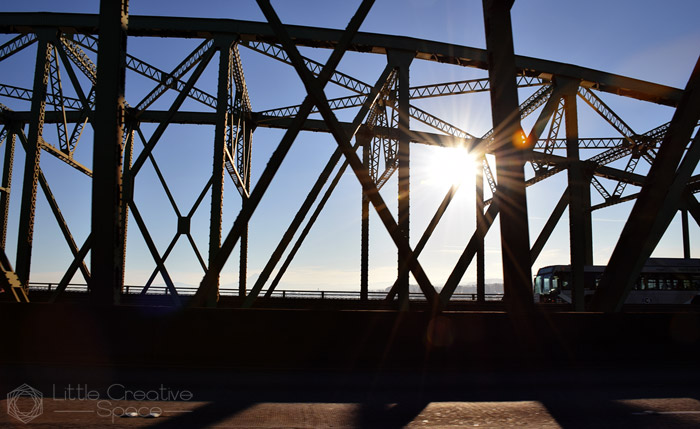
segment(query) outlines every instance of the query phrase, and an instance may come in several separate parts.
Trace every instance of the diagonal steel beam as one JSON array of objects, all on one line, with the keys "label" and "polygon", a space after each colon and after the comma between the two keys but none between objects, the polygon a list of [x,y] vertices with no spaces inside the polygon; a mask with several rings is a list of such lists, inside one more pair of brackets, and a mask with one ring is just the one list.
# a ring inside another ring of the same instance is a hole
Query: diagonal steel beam
[{"label": "diagonal steel beam", "polygon": [[71,40],[64,37],[60,37],[60,46],[71,59],[91,82],[94,86],[97,81],[97,67],[94,63],[80,47],[80,46],[75,43]]},{"label": "diagonal steel beam", "polygon": [[439,295],[440,305],[445,308],[478,250],[479,243],[487,233],[499,212],[499,201],[497,193],[495,198],[484,215],[483,221],[477,225],[477,229],[473,234],[447,280]]},{"label": "diagonal steel beam", "polygon": [[535,144],[540,138],[552,116],[557,111],[564,92],[566,89],[561,84],[557,84],[547,99],[543,109],[541,111],[530,133],[527,137],[527,143],[528,147],[533,148]]},{"label": "diagonal steel beam", "polygon": [[591,183],[593,186],[604,199],[606,201],[610,200],[611,196],[604,186],[600,182],[596,177],[592,177],[591,179]]},{"label": "diagonal steel beam", "polygon": [[[156,82],[160,83],[172,77],[167,73],[127,53],[126,58],[126,65],[127,69],[131,70]],[[216,108],[216,104],[215,97],[194,87],[190,89],[187,96],[194,100],[211,108]],[[73,42],[93,52],[97,52],[97,41],[94,37],[85,35],[75,34]],[[179,91],[183,91],[185,84],[182,80],[174,79],[172,83],[173,88]]]},{"label": "diagonal steel beam", "polygon": [[443,132],[449,135],[452,135],[460,138],[471,139],[476,139],[476,137],[441,119],[423,110],[411,105],[410,108],[410,117],[415,119],[435,129]]},{"label": "diagonal steel beam", "polygon": [[[358,93],[359,95],[342,97],[328,100],[332,110],[355,107],[363,104],[367,93],[371,87],[366,83],[347,75],[337,72],[331,78],[332,82]],[[475,138],[474,136],[421,109],[411,105],[409,113],[411,117],[437,130],[462,138]],[[243,42],[248,47],[285,63],[292,64],[287,54],[277,46],[272,45],[272,49],[261,49],[252,44]],[[483,86],[484,79],[480,80],[455,82],[445,84],[441,87],[436,87],[435,91],[444,91],[447,87],[456,90],[460,88],[479,88]],[[257,113],[270,116],[292,116],[298,113],[299,105],[262,111]],[[409,88],[409,99],[412,90],[417,98],[427,98],[418,95],[434,93],[431,86]],[[317,62],[302,56],[303,61],[316,77],[320,69]],[[541,80],[537,78],[525,78],[525,86],[532,86],[526,82],[532,82],[532,79]],[[463,89],[460,93],[475,92]],[[313,108],[312,113],[317,113],[318,109]],[[482,90],[489,90],[487,86]],[[391,103],[390,107],[395,108]]]},{"label": "diagonal steel beam", "polygon": [[[173,195],[169,187],[166,182],[162,173],[152,153],[148,153],[148,158],[155,172],[159,182],[164,190],[169,201],[175,213],[179,217],[181,217],[181,214]],[[143,134],[141,129],[138,124],[135,129],[144,145],[146,144],[147,140]]]},{"label": "diagonal steel beam", "polygon": [[569,190],[567,186],[558,202],[534,243],[530,251],[530,255],[531,265],[535,262],[559,221],[569,203]]},{"label": "diagonal steel beam", "polygon": [[5,249],[6,247],[7,229],[9,214],[11,188],[15,149],[16,137],[16,133],[12,127],[5,126],[3,129],[3,139],[0,139],[0,146],[4,139],[5,149],[1,186],[3,190],[0,194],[0,248]]},{"label": "diagonal steel beam", "polygon": [[156,277],[165,268],[164,264],[180,238],[181,234],[176,233],[169,244],[162,256],[158,255],[156,260],[156,256],[153,256],[156,261],[156,265],[148,279],[145,283],[140,293],[141,295],[145,295],[147,293]]},{"label": "diagonal steel beam", "polygon": [[[244,74],[242,62],[238,48],[237,42],[230,50],[229,89],[229,103],[228,107],[229,113],[226,135],[227,139],[225,150],[225,165],[239,192],[243,198],[249,198],[252,155],[252,136],[255,125],[250,119],[252,111],[252,107]],[[243,234],[246,246],[241,248],[241,266],[245,267],[247,263],[247,256],[243,253],[247,252],[247,232]],[[246,281],[245,276],[241,273],[242,284]],[[236,153],[234,162],[232,153]]]},{"label": "diagonal steel beam", "polygon": [[71,156],[68,155],[53,145],[47,142],[42,138],[40,142],[40,148],[48,153],[82,173],[89,177],[93,177],[93,171],[88,168],[77,161]]},{"label": "diagonal steel beam", "polygon": [[25,148],[26,152],[18,234],[16,272],[23,286],[26,286],[29,280],[33,240],[37,187],[41,149],[41,144],[44,125],[43,121],[44,117],[46,101],[44,96],[47,92],[47,88],[49,69],[49,64],[51,60],[51,45],[47,42],[48,36],[43,34],[38,43],[35,66],[31,108],[31,117],[27,142]]},{"label": "diagonal steel beam", "polygon": [[635,200],[639,195],[639,193],[633,193],[635,194],[630,194],[624,197],[609,200],[591,207],[591,211],[593,211],[608,207],[629,201]]},{"label": "diagonal steel beam", "polygon": [[[328,124],[335,139],[343,151],[345,156],[371,202],[374,206],[400,252],[404,255],[418,284],[429,302],[434,303],[436,296],[436,292],[419,263],[415,258],[408,242],[399,229],[396,223],[358,156],[353,150],[345,132],[330,108],[322,88],[305,65],[295,45],[291,40],[287,32],[269,3],[269,1],[259,0],[258,3],[288,54],[307,91],[320,111],[324,119]],[[371,1],[365,1],[362,5],[371,4]]]},{"label": "diagonal steel beam", "polygon": [[596,95],[591,91],[581,86],[578,90],[578,95],[615,129],[624,137],[628,140],[631,145],[636,145],[635,137],[638,135],[610,108]]},{"label": "diagonal steel beam", "polygon": [[172,281],[161,257],[156,247],[141,215],[134,202],[130,200],[129,206],[134,219],[141,232],[145,242],[159,270],[168,290],[171,294],[172,298],[176,305],[180,305],[180,301],[179,296],[173,282]]},{"label": "diagonal steel beam", "polygon": [[[424,231],[419,241],[414,248],[415,259],[419,257],[447,209],[453,198],[460,186],[460,182],[451,186],[446,194],[437,210]],[[399,284],[397,280],[392,286],[386,298],[387,301],[393,300],[397,296]],[[402,265],[399,277],[408,273],[408,266]]]},{"label": "diagonal steel beam", "polygon": [[[151,105],[163,94],[171,87],[175,86],[177,81],[190,70],[207,55],[212,48],[213,44],[213,39],[206,39],[179,64],[174,68],[172,72],[166,75],[164,80],[159,83],[136,107],[137,112],[145,110]],[[189,93],[190,88],[185,92]]]},{"label": "diagonal steel beam", "polygon": [[671,124],[623,230],[602,277],[591,304],[594,309],[608,312],[619,311],[629,291],[632,287],[644,264],[662,236],[679,205],[682,192],[697,164],[700,153],[700,134],[696,135],[684,158],[686,143],[692,134],[700,116],[700,59],[696,64],[686,87],[684,94],[673,116]]},{"label": "diagonal steel beam", "polygon": [[[46,179],[41,170],[39,170],[39,183],[42,189],[62,233],[74,257],[78,257],[79,250],[71,233],[66,221],[62,214],[53,194]],[[85,262],[81,262],[79,268],[86,282],[90,282],[90,274]]]},{"label": "diagonal steel beam", "polygon": [[[0,96],[3,96],[27,101],[31,101],[33,96],[33,91],[29,89],[4,84],[0,84]],[[58,107],[63,106],[70,109],[80,110],[83,106],[80,100],[74,97],[64,96],[62,101],[61,101],[51,93],[46,93],[44,96],[44,101],[46,105],[54,106]],[[56,122],[55,117],[53,122]]]},{"label": "diagonal steel beam", "polygon": [[[257,184],[248,198],[243,201],[242,207],[232,227],[204,276],[196,293],[190,302],[191,306],[200,306],[206,304],[206,297],[211,294],[211,289],[215,288],[221,271],[235,245],[247,226],[248,222],[264,195],[290,148],[304,124],[313,106],[313,100],[307,96],[298,115],[293,118],[291,124],[277,148],[273,153]],[[329,58],[318,78],[319,86],[324,87],[341,59],[371,6],[371,1],[365,0],[351,20],[342,37]]]},{"label": "diagonal steel beam", "polygon": [[[521,120],[526,118],[538,108],[547,102],[551,95],[554,89],[554,85],[549,84],[541,87],[527,99],[519,105],[520,117]],[[490,145],[493,140],[493,135],[494,129],[492,128],[487,133],[482,136],[482,140],[487,140]]]},{"label": "diagonal steel beam", "polygon": [[[556,85],[554,90],[547,101],[527,138],[527,144],[530,148],[534,148],[535,144],[540,138],[550,120],[555,113],[559,116],[559,107],[562,94],[562,89],[560,85]],[[557,124],[557,117],[555,116],[552,120],[552,125],[550,129],[550,137],[556,137],[556,132],[554,132],[554,136],[552,136],[552,132],[555,128],[555,124]],[[535,162],[532,163],[536,173],[542,168]],[[548,148],[546,145],[545,150],[545,154]],[[550,141],[549,137],[546,141]],[[558,125],[556,129],[558,132]]]},{"label": "diagonal steel beam", "polygon": [[[186,235],[198,260],[204,271],[206,271],[207,266],[202,257],[200,252],[189,231],[187,232],[180,231],[178,227],[178,230],[171,240],[171,241],[161,258],[163,266],[164,265],[179,239],[181,235]],[[193,215],[201,203],[212,184],[212,178],[210,178],[197,199],[193,205],[185,219],[191,220]],[[145,294],[151,286],[157,275],[160,271],[160,267],[157,265],[146,282],[140,294]],[[179,218],[178,223],[182,217],[178,214]]]},{"label": "diagonal steel beam", "polygon": [[189,78],[183,90],[178,95],[168,111],[165,120],[161,122],[134,163],[130,172],[132,176],[136,176],[145,161],[165,131],[174,115],[178,110],[184,101],[187,95],[201,75],[213,56],[215,49],[210,47],[206,54],[200,57],[200,62]]},{"label": "diagonal steel beam", "polygon": [[63,100],[63,92],[61,75],[60,70],[60,65],[58,57],[58,51],[55,45],[58,42],[54,41],[54,46],[52,46],[52,57],[49,63],[49,71],[50,92],[60,105],[54,107],[55,113],[59,118],[56,124],[57,135],[59,146],[62,152],[66,153],[70,152],[67,131],[66,111],[65,104]]},{"label": "diagonal steel beam", "polygon": [[700,226],[700,203],[694,195],[690,194],[685,194],[684,201],[685,207],[689,212],[695,220],[696,224]]},{"label": "diagonal steel beam", "polygon": [[[258,41],[249,41],[243,40],[239,43],[248,48],[277,60],[291,65],[291,61],[283,48],[277,44]],[[333,73],[329,81],[337,85],[348,89],[356,93],[361,94],[369,92],[371,86],[353,77],[336,70]],[[302,57],[306,65],[315,75],[319,74],[324,65],[307,57]]]},{"label": "diagonal steel beam", "polygon": [[231,49],[231,73],[236,90],[240,95],[241,107],[244,112],[252,112],[252,107],[244,74],[240,53],[238,48],[238,44],[234,44]]},{"label": "diagonal steel beam", "polygon": [[21,34],[4,44],[0,48],[0,61],[1,61],[17,53],[23,49],[29,46],[37,40],[36,34],[32,33],[25,34]]},{"label": "diagonal steel beam", "polygon": [[266,293],[265,297],[270,297],[272,293],[278,285],[289,266],[315,223],[333,192],[349,165],[346,159],[341,166],[316,208],[310,217],[306,225],[300,234],[272,282]]},{"label": "diagonal steel beam", "polygon": [[[74,277],[75,273],[84,262],[86,256],[92,245],[92,233],[90,233],[83,244],[66,272],[65,272],[56,289],[49,300],[50,303],[54,303],[65,290],[70,281]],[[88,290],[90,290],[90,282],[88,282]]]},{"label": "diagonal steel beam", "polygon": [[[94,83],[87,98],[72,66],[67,54],[67,49],[65,43],[56,44],[56,48],[61,58],[72,85],[83,105],[80,118],[76,123],[71,136],[67,139],[68,149],[67,153],[71,159],[74,152],[83,129],[88,120],[88,116],[92,109],[94,101]],[[65,110],[62,115],[65,119],[66,114]]]},{"label": "diagonal steel beam", "polygon": [[[251,307],[253,303],[271,274],[282,255],[295,235],[332,172],[342,157],[342,151],[337,147],[330,159],[311,190],[283,236],[268,262],[260,274],[257,281],[244,302],[242,307]],[[374,102],[377,98],[382,87],[387,80],[392,70],[391,67],[387,66],[372,89],[364,105],[353,121],[353,127],[355,131],[350,133],[354,136]],[[269,287],[267,294],[271,294],[275,287]],[[354,148],[356,150],[359,146],[359,142]],[[333,185],[328,191],[332,192]]]}]

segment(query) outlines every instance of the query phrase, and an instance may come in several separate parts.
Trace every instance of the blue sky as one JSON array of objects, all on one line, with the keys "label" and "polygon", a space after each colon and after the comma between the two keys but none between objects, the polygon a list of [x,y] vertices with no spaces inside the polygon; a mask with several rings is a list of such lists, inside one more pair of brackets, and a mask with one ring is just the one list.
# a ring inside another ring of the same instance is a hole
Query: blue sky
[{"label": "blue sky", "polygon": [[[694,19],[700,14],[700,3],[688,0],[563,2],[552,0],[517,0],[512,12],[516,54],[554,60],[683,88],[700,53],[700,31]],[[281,284],[288,288],[354,289],[359,288],[360,188],[353,174],[347,172]],[[336,145],[328,134],[301,133],[251,222],[249,278],[253,282]],[[379,1],[375,4],[360,30],[426,39],[485,48],[481,1]],[[182,213],[188,211],[210,175],[213,126],[170,126],[153,153]],[[421,263],[434,284],[443,283],[474,230],[473,178],[467,179],[421,257]],[[298,78],[291,68],[242,48],[243,63],[254,111],[301,103],[304,95]],[[412,146],[412,243],[416,242],[449,186],[433,174],[440,169],[441,149],[416,145]],[[41,164],[78,244],[89,232],[90,181],[44,152]],[[70,262],[69,252],[40,191],[38,202],[31,281],[57,281]],[[131,15],[161,15],[264,20],[254,1],[130,1]],[[161,254],[175,233],[176,217],[148,162],[137,177],[135,198]],[[416,105],[477,136],[491,129],[488,93],[414,101]],[[284,23],[344,29],[359,2],[280,1],[272,2]],[[162,69],[171,70],[199,43],[194,40],[129,38],[129,53]],[[394,282],[396,250],[376,215],[371,215],[370,287],[383,288]],[[599,94],[634,130],[641,133],[670,120],[674,109],[606,94]],[[633,203],[625,203],[593,213],[595,264],[606,264]],[[528,190],[531,243],[535,239],[566,185],[566,174],[562,173]],[[484,71],[415,60],[411,69],[412,86],[488,76]],[[126,283],[142,285],[154,268],[153,262],[132,219],[129,234]],[[187,241],[181,238],[165,266],[177,283],[196,285],[203,274]],[[98,12],[98,1],[31,1],[0,4],[0,11]],[[30,88],[35,48],[31,48],[0,63],[1,83]],[[386,60],[378,55],[347,53],[338,69],[371,84],[376,80]],[[533,268],[556,263],[568,263],[568,223],[566,213]],[[284,132],[259,128],[254,135],[253,185]],[[7,253],[14,261],[24,151],[17,151]],[[578,103],[581,137],[616,137],[616,133],[583,103]],[[193,236],[205,259],[208,239],[209,194],[193,218]],[[500,239],[496,222],[487,237],[487,278],[500,279]],[[675,219],[654,255],[658,256],[682,256],[679,218]],[[241,204],[231,180],[225,179],[224,231],[228,232]],[[145,78],[127,74],[127,100],[134,105],[152,88]],[[196,86],[215,94],[216,56]],[[90,167],[92,133],[86,130],[75,157]],[[224,269],[222,284],[235,287],[238,265],[234,255]],[[691,221],[691,243],[695,257],[700,250],[700,229]],[[386,201],[396,201],[395,177],[381,191]],[[302,53],[323,62],[330,52],[325,50],[304,49]],[[28,103],[2,98],[0,102],[16,110],[28,110]],[[174,96],[171,92],[153,107],[166,110]],[[328,97],[347,95],[340,89],[328,86]],[[339,111],[339,119],[351,121],[354,111]],[[46,128],[45,139],[56,141],[55,128]],[[464,284],[475,281],[472,266],[463,279]],[[524,101],[535,89],[522,89],[519,98]],[[525,131],[531,128],[534,115],[522,123]],[[192,102],[186,102],[183,109],[201,109]],[[583,158],[595,155],[596,151],[582,151]],[[143,126],[144,133],[149,136],[154,127]],[[647,166],[641,162],[637,171],[642,173]],[[593,192],[594,204],[601,199]],[[629,185],[627,194],[637,191]]]}]

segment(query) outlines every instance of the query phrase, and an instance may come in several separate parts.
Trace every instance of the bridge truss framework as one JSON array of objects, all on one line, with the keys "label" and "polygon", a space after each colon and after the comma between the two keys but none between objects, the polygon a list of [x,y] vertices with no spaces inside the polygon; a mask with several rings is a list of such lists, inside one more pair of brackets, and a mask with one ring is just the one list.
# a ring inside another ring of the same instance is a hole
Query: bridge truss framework
[{"label": "bridge truss framework", "polygon": [[[484,239],[496,216],[500,216],[505,300],[509,311],[526,312],[532,308],[531,268],[568,206],[575,310],[584,310],[583,267],[593,260],[591,211],[630,200],[636,201],[590,308],[607,311],[618,310],[639,272],[678,210],[682,212],[685,257],[689,257],[688,213],[700,223],[699,180],[692,176],[700,155],[700,137],[695,133],[700,115],[700,72],[697,65],[684,90],[552,61],[514,55],[510,16],[511,0],[484,0],[487,50],[409,38],[357,32],[373,2],[364,0],[344,31],[282,24],[268,1],[258,0],[268,23],[231,20],[129,16],[128,1],[102,2],[99,15],[32,13],[0,13],[0,32],[16,36],[0,47],[0,61],[36,44],[32,89],[0,83],[0,97],[30,101],[29,111],[15,111],[2,104],[0,142],[5,145],[0,207],[2,262],[6,288],[25,288],[30,278],[37,191],[40,186],[74,257],[51,300],[58,300],[73,276],[80,271],[96,304],[118,304],[123,290],[127,225],[139,229],[156,265],[143,293],[160,273],[176,305],[182,300],[165,264],[179,238],[188,239],[205,275],[189,305],[216,306],[220,274],[236,244],[240,242],[239,289],[244,307],[251,307],[264,289],[271,296],[348,166],[362,185],[361,268],[361,299],[367,299],[369,280],[369,213],[372,205],[397,248],[397,280],[387,298],[407,307],[409,271],[427,299],[437,309],[445,308],[470,264],[476,257],[478,299],[484,301]],[[438,292],[422,268],[418,258],[456,193],[452,186],[414,248],[410,246],[410,147],[416,143],[440,146],[464,146],[476,154],[484,169],[477,172],[477,226],[444,286]],[[338,145],[253,286],[247,287],[248,224],[299,132],[305,130],[330,133]],[[207,124],[215,128],[212,176],[187,213],[180,211],[152,153],[169,124]],[[301,79],[307,95],[301,105],[254,111],[239,50],[245,48],[292,66]],[[47,153],[92,179],[92,231],[84,243],[76,243],[39,165],[42,153]],[[133,198],[135,180],[145,163],[152,164],[179,220],[168,249],[158,249]],[[413,100],[490,91],[494,129],[479,138],[412,104]],[[130,54],[126,47],[128,37],[192,38],[202,42],[171,71],[164,71]],[[525,189],[565,170],[568,184],[538,237],[530,245]],[[602,92],[677,108],[672,120],[645,132],[636,132],[600,98]],[[488,78],[414,86],[410,84],[411,65],[417,61],[430,61],[488,70]],[[5,249],[15,150],[18,142],[25,152],[16,263],[13,270]],[[250,183],[254,131],[261,126],[286,130],[256,184]],[[386,66],[374,82],[364,82],[336,69],[347,51],[386,56]],[[580,138],[576,98],[594,110],[620,134],[611,138]],[[204,256],[192,238],[191,219],[211,191],[208,253]],[[229,175],[242,199],[240,212],[229,231],[222,224],[224,175]],[[152,90],[139,102],[130,106],[124,98],[127,72],[152,80]],[[73,155],[88,123],[94,128],[93,166],[81,165]],[[394,218],[379,191],[394,173],[398,176],[398,219]],[[208,64],[218,65],[217,90],[213,95],[196,86]],[[325,65],[301,55],[300,46],[333,50]],[[151,106],[170,90],[176,95],[168,110],[155,110]],[[353,94],[328,100],[323,89],[331,83]],[[358,109],[353,122],[339,122],[335,111],[348,108]],[[536,87],[535,93],[519,104],[518,87]],[[531,130],[523,130],[519,121],[534,113],[538,116]],[[188,98],[202,106],[202,111],[185,111],[180,108]],[[605,149],[591,158],[581,158],[582,148]],[[634,173],[639,161],[651,164],[647,175]],[[591,192],[599,192],[605,202],[591,206]],[[536,175],[525,181],[524,164],[530,163]],[[57,128],[56,141],[43,136],[48,127]],[[621,158],[628,160],[624,170],[608,166]],[[430,133],[410,128],[416,121],[434,131]],[[140,124],[154,124],[156,130],[148,137]],[[639,192],[623,195],[628,184],[641,188]],[[484,156],[495,155],[495,174]],[[611,191],[598,178],[616,181]],[[484,186],[489,186],[493,198],[484,199]],[[144,145],[140,153],[134,150],[138,139]],[[76,97],[63,94],[69,84]],[[324,119],[308,119],[316,112]],[[287,253],[274,278],[267,284]]]}]

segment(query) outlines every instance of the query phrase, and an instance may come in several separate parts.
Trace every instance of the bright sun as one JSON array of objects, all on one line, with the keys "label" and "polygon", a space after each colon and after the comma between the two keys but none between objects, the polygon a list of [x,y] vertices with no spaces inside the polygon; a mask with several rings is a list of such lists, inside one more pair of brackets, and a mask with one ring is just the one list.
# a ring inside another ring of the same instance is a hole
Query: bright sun
[{"label": "bright sun", "polygon": [[474,157],[464,148],[438,148],[432,156],[430,173],[432,182],[442,186],[448,186],[461,184],[474,175],[476,164]]}]

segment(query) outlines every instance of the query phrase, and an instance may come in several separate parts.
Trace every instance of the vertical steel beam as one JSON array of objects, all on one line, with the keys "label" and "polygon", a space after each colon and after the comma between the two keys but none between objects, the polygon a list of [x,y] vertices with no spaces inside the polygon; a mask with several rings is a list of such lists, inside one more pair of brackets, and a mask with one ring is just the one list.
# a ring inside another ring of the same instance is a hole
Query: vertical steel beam
[{"label": "vertical steel beam", "polygon": [[[239,269],[239,289],[238,293],[239,297],[246,297],[247,281],[248,252],[249,228],[247,224],[242,227],[240,242]],[[250,189],[245,189],[248,191]]]},{"label": "vertical steel beam", "polygon": [[[369,265],[369,209],[370,201],[363,188],[362,190],[361,209],[361,258],[360,289],[360,301],[368,301]],[[368,132],[360,132],[355,136],[363,150],[363,165],[369,169],[371,147],[370,149],[372,137]]]},{"label": "vertical steel beam", "polygon": [[574,311],[584,311],[584,267],[586,263],[586,225],[590,220],[590,207],[586,207],[585,196],[589,187],[588,183],[585,179],[579,154],[578,139],[578,127],[576,98],[578,82],[557,82],[568,88],[563,97],[564,101],[566,137],[566,147],[568,166],[569,220],[570,253],[572,300]]},{"label": "vertical steel beam", "polygon": [[[223,194],[224,188],[225,154],[228,113],[228,96],[230,89],[229,72],[231,65],[231,56],[230,51],[233,40],[229,39],[217,40],[220,55],[218,79],[216,118],[212,174],[212,186],[211,205],[210,228],[208,261],[210,266],[221,246]],[[215,306],[218,300],[219,284],[219,275],[213,281],[213,287],[207,290],[204,306]]]},{"label": "vertical steel beam", "polygon": [[[239,273],[239,297],[246,297],[247,281],[248,253],[249,228],[247,222],[242,228],[240,242]],[[251,168],[251,156],[250,152],[252,149],[251,145],[253,129],[253,125],[246,120],[244,124],[243,158],[247,160],[243,179],[245,183],[243,185],[245,189],[245,195],[250,195]],[[244,204],[247,197],[242,195]]]},{"label": "vertical steel beam", "polygon": [[125,108],[124,94],[125,84],[126,34],[128,23],[128,0],[102,0],[100,4],[98,57],[94,130],[92,208],[91,292],[94,303],[110,305],[118,303],[123,285],[123,269],[124,253],[122,207],[122,172],[123,132]]},{"label": "vertical steel beam", "polygon": [[584,237],[585,243],[585,255],[584,265],[594,265],[593,256],[593,236],[592,217],[591,194],[591,187],[590,185],[592,177],[592,172],[589,171],[587,167],[583,167],[583,173],[585,182],[585,186],[580,190],[583,192],[582,197],[582,208],[584,216],[584,222],[583,226],[585,231]]},{"label": "vertical steel beam", "polygon": [[691,258],[690,246],[689,227],[688,210],[684,208],[681,211],[682,226],[683,244],[683,251],[685,260]]},{"label": "vertical steel beam", "polygon": [[508,310],[512,312],[530,312],[534,307],[531,280],[529,234],[524,174],[524,136],[520,126],[515,61],[510,11],[510,2],[506,0],[483,0],[483,6],[489,74],[492,117],[494,128],[494,153],[496,157],[498,184],[498,200],[501,216],[501,240],[503,267],[504,299]]},{"label": "vertical steel beam", "polygon": [[2,178],[2,187],[4,191],[0,193],[0,222],[3,222],[0,226],[0,248],[5,249],[6,243],[8,218],[12,176],[16,138],[14,131],[11,127],[8,127],[7,131],[3,173]]},{"label": "vertical steel beam", "polygon": [[133,121],[126,126],[124,137],[124,149],[122,193],[121,219],[122,223],[120,242],[121,242],[124,250],[122,253],[122,280],[125,276],[127,236],[129,215],[129,204],[133,202],[133,179],[130,173],[131,164],[133,159],[134,139],[135,130],[138,126],[137,122]]},{"label": "vertical steel beam", "polygon": [[602,277],[593,299],[592,306],[595,310],[608,312],[619,311],[642,268],[663,234],[680,204],[683,192],[700,156],[700,134],[696,135],[687,152],[685,150],[700,116],[700,59],[696,64],[664,138],[629,217]]},{"label": "vertical steel beam", "polygon": [[[410,244],[410,159],[409,96],[409,68],[415,54],[408,52],[389,51],[388,56],[389,63],[396,68],[398,76],[398,107],[399,119],[398,123],[399,133],[397,157],[398,161],[398,231]],[[409,293],[409,274],[408,270],[402,270],[402,266],[407,265],[409,255],[406,252],[405,248],[399,247],[398,252],[398,292],[399,306],[403,308],[408,305]]]},{"label": "vertical steel beam", "polygon": [[[477,302],[481,303],[485,302],[485,247],[484,245],[485,235],[477,234],[476,239],[476,280]],[[475,196],[476,226],[476,231],[486,231],[485,225],[484,208],[484,181],[482,168],[475,168]],[[477,165],[481,167],[485,159],[483,154],[479,158]]]},{"label": "vertical steel beam", "polygon": [[38,42],[34,75],[33,91],[31,105],[31,115],[29,125],[28,143],[26,151],[19,224],[17,249],[16,272],[22,285],[26,286],[29,281],[32,249],[35,211],[42,139],[48,78],[51,55],[53,49],[47,40],[49,35],[40,33]]}]

